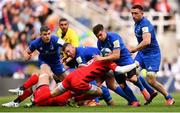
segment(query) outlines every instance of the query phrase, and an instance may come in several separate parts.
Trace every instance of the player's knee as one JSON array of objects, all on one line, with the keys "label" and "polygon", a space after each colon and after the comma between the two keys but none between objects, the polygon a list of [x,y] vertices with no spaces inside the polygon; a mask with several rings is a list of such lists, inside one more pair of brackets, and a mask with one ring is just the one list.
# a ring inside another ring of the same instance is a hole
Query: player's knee
[{"label": "player's knee", "polygon": [[135,75],[133,75],[129,80],[134,83],[135,82],[137,81],[137,76]]},{"label": "player's knee", "polygon": [[156,80],[156,73],[151,71],[152,72],[147,72],[147,78],[146,78],[149,84],[155,84]]}]

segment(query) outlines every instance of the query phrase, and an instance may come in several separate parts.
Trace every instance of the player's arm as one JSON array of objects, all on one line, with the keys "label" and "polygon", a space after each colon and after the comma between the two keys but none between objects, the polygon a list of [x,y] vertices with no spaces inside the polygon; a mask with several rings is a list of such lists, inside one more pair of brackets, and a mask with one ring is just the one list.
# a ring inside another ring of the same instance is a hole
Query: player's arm
[{"label": "player's arm", "polygon": [[98,60],[96,61],[100,60],[107,61],[111,61],[116,60],[120,58],[120,51],[119,47],[120,49],[120,44],[119,40],[115,40],[114,42],[113,40],[113,48],[114,48],[112,52],[112,53],[107,56],[103,57],[99,55],[96,55],[94,56],[95,60]]},{"label": "player's arm", "polygon": [[88,66],[86,65],[88,64],[86,64],[84,56],[82,54],[82,57],[80,56],[76,58],[76,62],[78,63],[78,67]]},{"label": "player's arm", "polygon": [[99,60],[107,61],[111,61],[119,59],[120,55],[120,50],[118,49],[116,49],[112,51],[112,53],[107,56],[103,57],[99,55],[95,55],[94,57],[96,61],[101,61]]},{"label": "player's arm", "polygon": [[134,53],[135,52],[143,49],[147,47],[151,42],[151,33],[149,32],[149,28],[147,27],[143,27],[142,30],[143,36],[142,34],[142,39],[143,39],[140,44],[136,47],[135,48],[131,48],[130,52]]},{"label": "player's arm", "polygon": [[139,63],[137,61],[134,63],[129,65],[123,66],[118,66],[117,64],[113,63],[110,64],[110,68],[114,71],[119,73],[123,73],[121,74],[126,73],[139,66]]}]

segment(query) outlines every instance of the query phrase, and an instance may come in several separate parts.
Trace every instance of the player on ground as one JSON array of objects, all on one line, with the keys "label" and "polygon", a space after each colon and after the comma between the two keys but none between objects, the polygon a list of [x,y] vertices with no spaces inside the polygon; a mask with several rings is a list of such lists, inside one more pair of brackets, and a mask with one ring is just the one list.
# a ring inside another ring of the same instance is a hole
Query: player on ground
[{"label": "player on ground", "polygon": [[[62,51],[65,51],[63,52],[67,55],[66,56],[71,58],[72,60],[66,64],[72,66],[70,67],[75,66],[72,68],[76,68],[80,67],[85,66],[88,61],[92,59],[94,55],[100,54],[100,52],[97,48],[93,47],[86,46],[76,47],[75,47],[71,44],[67,43],[62,47]],[[93,99],[92,102],[88,101],[93,104],[99,105],[99,98],[97,98],[99,97],[95,98],[95,103]],[[104,88],[104,92],[106,89],[106,94],[109,94],[108,97],[111,97],[109,91],[106,87],[102,86]],[[97,85],[96,81],[94,81],[96,80],[92,81],[89,83],[96,85]],[[110,105],[114,105],[114,103],[112,100],[111,103],[107,103]]]},{"label": "player on ground", "polygon": [[[50,80],[54,79],[53,78],[47,74],[43,74],[39,76],[38,74],[32,74],[32,76],[26,80],[24,84],[20,87],[23,87],[24,88],[24,92],[14,100],[10,102],[2,104],[3,107],[19,107],[20,105],[20,103],[33,94],[34,95],[34,99],[38,98],[39,97],[44,93],[45,93],[49,92],[50,94],[50,87],[49,89]],[[50,98],[45,100],[45,101],[35,104],[38,106],[53,106],[66,105],[68,101],[68,99],[70,99],[72,95],[71,96],[71,92],[67,91],[69,92],[67,92],[62,95],[58,96],[54,98]],[[37,87],[36,88],[33,92],[32,87],[33,86]]]},{"label": "player on ground", "polygon": [[143,16],[143,7],[140,5],[134,5],[131,10],[131,12],[133,19],[135,23],[135,27],[134,31],[139,44],[134,48],[130,48],[129,50],[133,53],[138,51],[137,55],[135,58],[135,60],[139,61],[142,68],[146,69],[147,71],[147,77],[146,77],[149,84],[162,94],[163,94],[165,98],[167,101],[167,105],[173,105],[175,101],[174,100],[172,97],[164,88],[156,79],[156,74],[159,70],[159,69],[161,58],[160,50],[159,45],[156,39],[155,31],[153,26],[148,19]]},{"label": "player on ground", "polygon": [[[50,93],[52,94],[46,93],[44,94],[38,98],[34,99],[33,104],[39,103],[40,102],[48,98],[57,96],[67,91],[68,90],[70,90],[76,93],[77,94],[81,94],[83,93],[88,94],[94,96],[103,96],[104,99],[108,101],[110,99],[107,97],[105,97],[103,92],[104,92],[103,88],[90,84],[89,83],[90,81],[95,80],[102,77],[103,76],[111,69],[115,71],[120,73],[124,73],[129,71],[136,67],[137,65],[136,63],[129,65],[121,67],[116,65],[115,63],[110,62],[98,61],[94,61],[94,58],[87,63],[87,66],[85,66],[78,68],[72,72],[59,84],[57,88]],[[89,98],[92,98],[90,95]]]},{"label": "player on ground", "polygon": [[[87,62],[92,59],[94,55],[100,55],[100,50],[97,48],[91,47],[85,46],[87,47],[75,47],[70,44],[67,43],[66,45],[65,43],[62,49],[68,57],[71,57],[74,62],[76,66],[82,66],[86,65]],[[100,79],[102,80],[98,80],[98,86],[101,86],[102,82],[102,81],[106,80],[106,84],[108,88],[109,88],[115,92],[119,95],[123,97],[128,101],[131,100],[124,92],[121,88],[121,87],[116,84],[115,80],[113,75],[111,76],[104,76]],[[103,53],[107,51],[102,51],[102,54],[105,54]],[[135,105],[135,102],[134,103]]]}]

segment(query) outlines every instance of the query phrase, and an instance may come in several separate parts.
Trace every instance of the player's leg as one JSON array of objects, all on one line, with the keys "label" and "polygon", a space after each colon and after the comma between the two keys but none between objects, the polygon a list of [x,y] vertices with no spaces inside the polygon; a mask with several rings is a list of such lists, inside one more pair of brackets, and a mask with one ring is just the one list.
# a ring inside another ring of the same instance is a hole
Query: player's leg
[{"label": "player's leg", "polygon": [[166,91],[163,85],[156,80],[156,73],[151,71],[150,71],[148,72],[147,73],[147,79],[148,83],[163,95],[167,102],[165,103],[168,105],[173,105],[175,101],[174,100],[172,96]]},{"label": "player's leg", "polygon": [[51,65],[50,65],[52,72],[58,77],[60,81],[63,81],[64,79],[69,73],[70,72],[66,71],[63,65],[59,63]]},{"label": "player's leg", "polygon": [[149,57],[144,57],[144,63],[146,67],[147,73],[147,77],[146,77],[149,84],[162,94],[163,94],[163,95],[167,101],[167,105],[173,105],[175,101],[174,100],[170,94],[166,91],[162,84],[157,81],[156,78],[156,74],[158,73],[156,73],[159,69],[161,58],[160,59],[160,54],[155,54],[157,55],[147,56]]},{"label": "player's leg", "polygon": [[[93,99],[96,101],[94,102],[99,103],[99,97],[97,97]],[[97,85],[97,83],[95,79],[94,81],[90,82],[91,84],[96,85]],[[92,99],[92,101],[93,101],[93,100]]]},{"label": "player's leg", "polygon": [[19,107],[20,103],[26,99],[27,98],[33,93],[31,89],[28,89],[37,83],[38,81],[38,74],[32,74],[32,76],[26,80],[24,84],[18,88],[14,89],[9,89],[8,91],[12,93],[20,95],[16,98],[16,99],[10,102],[2,104],[3,107]]},{"label": "player's leg", "polygon": [[9,89],[8,91],[14,94],[21,95],[23,94],[24,90],[25,90],[31,87],[37,83],[38,82],[38,78],[39,78],[38,74],[35,73],[31,75],[30,78],[29,78],[25,81],[23,85],[18,88],[14,89]]},{"label": "player's leg", "polygon": [[138,101],[134,94],[130,88],[127,84],[126,82],[126,78],[125,74],[121,74],[115,73],[115,78],[118,84],[120,85],[124,92],[130,99],[131,100],[130,103],[134,102],[138,102]]},{"label": "player's leg", "polygon": [[150,100],[150,95],[146,89],[144,87],[137,76],[136,75],[136,69],[135,68],[126,74],[129,75],[127,77],[129,81],[130,81],[139,88],[146,101],[149,102]]},{"label": "player's leg", "polygon": [[16,98],[16,99],[10,102],[2,104],[3,107],[19,107],[21,102],[25,100],[25,99],[31,95],[33,94],[31,93],[33,93],[31,89],[27,89],[23,91],[25,92],[24,93]]},{"label": "player's leg", "polygon": [[[69,87],[69,85],[68,87],[69,83],[66,79],[65,81],[63,81],[60,83],[58,85],[55,89],[50,92],[45,92],[40,96],[38,96],[35,100],[34,98],[33,104],[35,104],[46,100],[47,99],[52,97],[52,98],[62,94],[68,90],[69,89],[65,89]],[[63,85],[64,84],[66,85]]]},{"label": "player's leg", "polygon": [[65,105],[68,103],[68,102],[71,97],[72,99],[72,95],[73,96],[71,91],[67,91],[61,95],[51,98],[52,104],[53,105],[62,105],[60,106]]},{"label": "player's leg", "polygon": [[[137,101],[132,100],[124,91],[119,84],[118,84],[113,76],[109,76],[106,80],[106,84],[108,88],[115,92],[117,94],[124,98],[128,101],[128,105],[134,106],[135,107],[140,106],[140,103]],[[121,83],[120,81],[119,83]]]},{"label": "player's leg", "polygon": [[138,52],[135,58],[135,60],[139,62],[140,67],[137,69],[136,70],[137,74],[135,75],[139,75],[139,79],[144,87],[145,87],[148,92],[149,92],[150,96],[150,101],[148,102],[148,100],[146,104],[145,102],[145,105],[150,104],[148,103],[150,102],[154,99],[153,98],[157,96],[157,92],[150,86],[142,76],[140,71],[141,71],[142,68],[145,68],[145,65],[143,61],[143,57],[142,59],[143,56],[141,52]]},{"label": "player's leg", "polygon": [[106,82],[107,87],[113,91],[127,100],[128,102],[132,100],[125,94],[125,93],[122,89],[117,83],[114,77],[112,76],[108,76],[108,77],[105,82]]}]

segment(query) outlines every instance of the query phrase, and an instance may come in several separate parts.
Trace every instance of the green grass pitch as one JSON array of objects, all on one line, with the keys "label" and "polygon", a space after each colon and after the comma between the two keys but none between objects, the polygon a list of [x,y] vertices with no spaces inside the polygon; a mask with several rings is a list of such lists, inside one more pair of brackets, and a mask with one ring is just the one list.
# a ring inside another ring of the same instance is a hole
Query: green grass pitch
[{"label": "green grass pitch", "polygon": [[[17,108],[5,108],[0,106],[0,112],[180,112],[180,93],[174,93],[172,94],[175,99],[175,104],[172,106],[166,106],[165,104],[165,100],[161,94],[158,94],[158,95],[153,101],[150,105],[146,106],[143,105],[144,101],[144,100],[141,95],[138,95],[137,97],[140,101],[142,105],[142,106],[137,108],[128,106],[125,104],[127,104],[126,101],[117,95],[116,94],[112,94],[114,100],[116,104],[115,106],[106,106],[104,102],[102,100],[101,102],[102,106],[94,107],[82,107],[78,108],[68,107],[58,107],[60,106],[54,107],[38,107],[28,108],[24,108],[23,105],[26,101],[27,103],[29,99],[21,104],[21,107]],[[4,97],[0,97],[0,104],[11,101],[11,100],[15,98],[15,96],[6,96]]]}]

